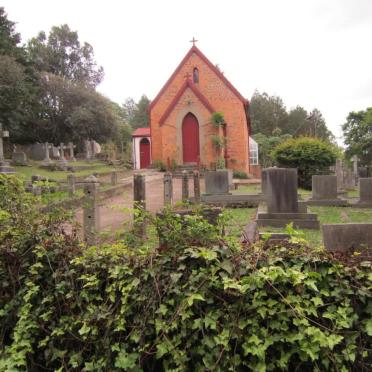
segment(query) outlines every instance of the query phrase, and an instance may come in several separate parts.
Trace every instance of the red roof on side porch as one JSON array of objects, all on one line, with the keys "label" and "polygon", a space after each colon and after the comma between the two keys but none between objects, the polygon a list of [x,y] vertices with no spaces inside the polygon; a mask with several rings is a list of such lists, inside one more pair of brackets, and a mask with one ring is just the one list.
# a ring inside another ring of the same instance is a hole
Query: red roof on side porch
[{"label": "red roof on side porch", "polygon": [[142,128],[138,128],[132,133],[132,137],[149,137],[151,136],[151,132],[149,127],[146,127]]}]

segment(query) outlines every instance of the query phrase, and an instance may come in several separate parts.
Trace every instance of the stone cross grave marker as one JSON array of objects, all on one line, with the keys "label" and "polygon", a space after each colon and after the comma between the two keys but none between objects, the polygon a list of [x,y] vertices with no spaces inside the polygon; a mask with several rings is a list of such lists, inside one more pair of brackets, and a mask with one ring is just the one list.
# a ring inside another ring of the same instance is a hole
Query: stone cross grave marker
[{"label": "stone cross grave marker", "polygon": [[53,145],[49,144],[50,143],[46,142],[44,144],[45,153],[45,157],[43,161],[44,166],[45,165],[49,165],[52,162],[50,158],[50,154],[49,150],[53,148]]},{"label": "stone cross grave marker", "polygon": [[70,155],[70,161],[76,162],[76,159],[74,155],[74,148],[76,148],[76,144],[75,146],[72,142],[69,142],[67,148],[69,149]]},{"label": "stone cross grave marker", "polygon": [[68,146],[65,146],[63,142],[61,142],[59,148],[60,155],[59,158],[59,162],[63,164],[67,163],[67,161],[64,155],[64,150],[68,148]]},{"label": "stone cross grave marker", "polygon": [[89,140],[85,140],[84,142],[85,150],[85,159],[86,161],[90,161],[92,157],[91,154],[91,145]]}]

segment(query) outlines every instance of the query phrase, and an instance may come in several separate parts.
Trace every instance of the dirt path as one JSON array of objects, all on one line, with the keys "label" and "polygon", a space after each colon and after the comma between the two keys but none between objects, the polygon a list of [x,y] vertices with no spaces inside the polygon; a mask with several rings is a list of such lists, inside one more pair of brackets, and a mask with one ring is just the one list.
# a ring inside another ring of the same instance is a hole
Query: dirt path
[{"label": "dirt path", "polygon": [[[130,223],[132,219],[133,193],[133,187],[131,186],[126,188],[122,195],[107,199],[103,201],[100,207],[100,220],[101,232],[114,232],[118,230],[123,229],[124,225]],[[152,174],[146,175],[146,209],[151,212],[154,213],[163,208],[164,199],[163,194],[163,173],[154,173]],[[174,202],[181,201],[182,193],[181,179],[175,178],[173,181],[173,198]],[[76,211],[76,219],[81,225],[83,221],[83,212],[81,208]],[[189,192],[190,196],[193,196],[193,180],[189,178]],[[204,180],[201,180],[201,191],[204,192]],[[128,178],[119,180],[119,183],[128,182]]]}]

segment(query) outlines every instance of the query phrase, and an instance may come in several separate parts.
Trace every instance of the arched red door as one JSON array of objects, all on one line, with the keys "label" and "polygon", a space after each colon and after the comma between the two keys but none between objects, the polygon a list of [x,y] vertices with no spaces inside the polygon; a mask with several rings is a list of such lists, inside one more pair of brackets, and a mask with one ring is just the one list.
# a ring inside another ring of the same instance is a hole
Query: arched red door
[{"label": "arched red door", "polygon": [[147,168],[150,164],[151,160],[150,159],[150,143],[148,139],[147,138],[143,138],[140,142],[140,168]]},{"label": "arched red door", "polygon": [[191,113],[189,113],[183,118],[182,129],[183,156],[183,163],[195,163],[199,162],[200,153],[199,138],[199,126],[197,118]]}]

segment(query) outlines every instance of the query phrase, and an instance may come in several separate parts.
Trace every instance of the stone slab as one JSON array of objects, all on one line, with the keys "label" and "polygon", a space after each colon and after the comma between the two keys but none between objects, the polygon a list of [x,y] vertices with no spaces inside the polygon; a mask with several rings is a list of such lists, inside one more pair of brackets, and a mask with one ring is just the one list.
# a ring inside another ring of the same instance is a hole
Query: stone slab
[{"label": "stone slab", "polygon": [[330,200],[337,199],[337,176],[329,175],[312,175],[312,200]]},{"label": "stone slab", "polygon": [[345,252],[354,249],[361,249],[371,251],[372,247],[372,223],[350,223],[346,224],[324,224],[322,229],[323,231],[323,242],[327,251],[338,251]]},{"label": "stone slab", "polygon": [[257,207],[262,200],[263,202],[263,196],[254,194],[232,194],[228,195],[224,194],[225,195],[202,195],[200,200],[204,203],[220,206],[239,207]]},{"label": "stone slab", "polygon": [[251,222],[244,227],[243,233],[241,238],[241,242],[244,243],[252,244],[256,241],[257,226],[256,222]]},{"label": "stone slab", "polygon": [[318,220],[288,220],[282,219],[279,215],[278,218],[274,219],[257,219],[256,221],[258,226],[265,226],[278,227],[285,228],[288,224],[293,223],[294,228],[301,229],[305,228],[308,229],[314,229],[319,230],[320,226],[320,224]]},{"label": "stone slab", "polygon": [[310,199],[306,201],[307,206],[308,205],[317,206],[332,206],[345,207],[350,206],[350,205],[347,200],[339,199],[334,199],[326,200],[328,199],[318,200]]},{"label": "stone slab", "polygon": [[209,171],[205,173],[205,182],[206,194],[214,195],[217,194],[228,194],[229,192],[229,171],[227,170],[218,170],[216,171]]},{"label": "stone slab", "polygon": [[27,157],[25,153],[23,152],[13,152],[12,155],[12,165],[23,166],[27,166]]},{"label": "stone slab", "polygon": [[361,204],[372,204],[372,178],[360,178],[359,181],[359,195],[360,193],[359,202]]},{"label": "stone slab", "polygon": [[291,168],[267,168],[262,171],[262,190],[266,200],[268,212],[275,213],[294,213],[298,212],[298,190],[297,169]]}]

